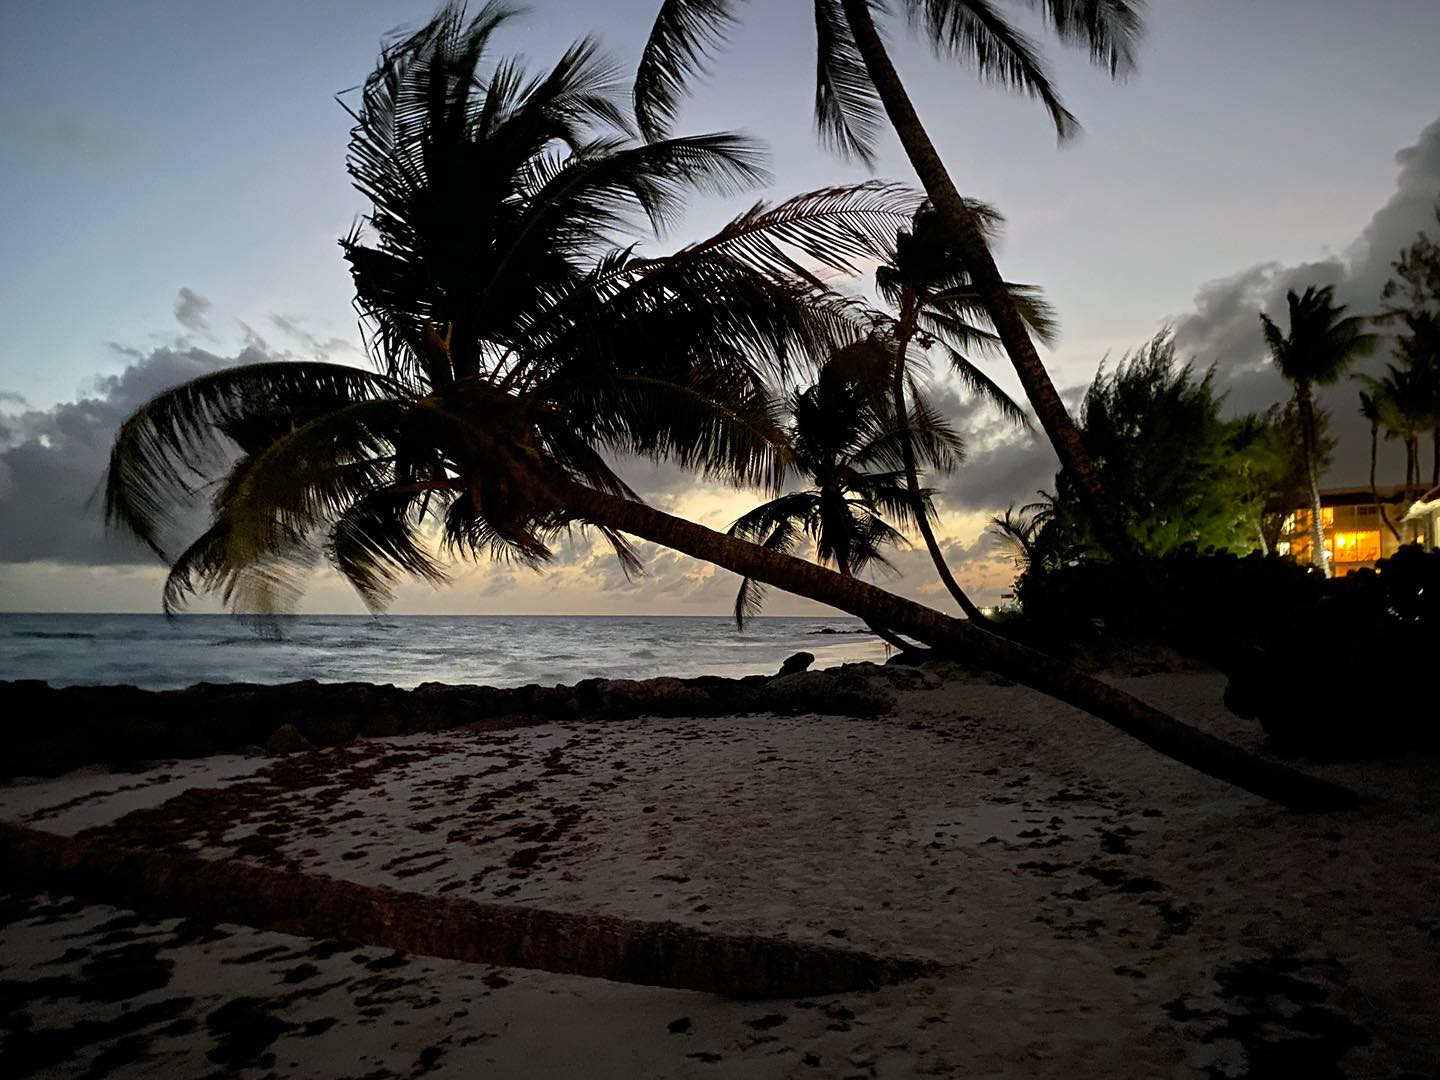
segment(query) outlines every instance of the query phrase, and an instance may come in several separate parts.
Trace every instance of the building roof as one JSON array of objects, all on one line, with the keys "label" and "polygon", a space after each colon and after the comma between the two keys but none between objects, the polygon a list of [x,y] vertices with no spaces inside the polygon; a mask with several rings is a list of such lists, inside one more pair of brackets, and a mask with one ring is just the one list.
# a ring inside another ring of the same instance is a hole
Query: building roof
[{"label": "building roof", "polygon": [[1405,487],[1380,487],[1373,493],[1369,487],[1351,487],[1321,489],[1320,496],[1322,507],[1335,507],[1361,505],[1374,505],[1377,493],[1380,502],[1395,505],[1403,505],[1409,502]]},{"label": "building roof", "polygon": [[1440,510],[1440,487],[1436,487],[1427,492],[1411,506],[1402,520],[1413,520],[1421,518]]}]

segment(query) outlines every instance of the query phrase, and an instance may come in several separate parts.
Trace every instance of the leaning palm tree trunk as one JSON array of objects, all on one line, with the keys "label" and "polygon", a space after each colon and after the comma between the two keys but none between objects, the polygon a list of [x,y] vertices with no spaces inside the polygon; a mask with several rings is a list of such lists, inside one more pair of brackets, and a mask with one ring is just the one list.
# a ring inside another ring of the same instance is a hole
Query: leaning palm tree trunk
[{"label": "leaning palm tree trunk", "polygon": [[1325,553],[1321,498],[1319,492],[1316,462],[1317,452],[1316,424],[1310,387],[1308,383],[1302,380],[1297,382],[1295,394],[1302,436],[1302,453],[1304,457],[1310,506],[1310,525],[1312,549],[1311,561],[1313,565],[1320,568],[1327,578],[1331,575],[1331,567]]},{"label": "leaning palm tree trunk", "polygon": [[1293,809],[1316,811],[1338,809],[1354,804],[1355,796],[1348,790],[1263,758],[1183,723],[1113,687],[1078,672],[1066,664],[986,630],[819,565],[742,541],[638,502],[565,481],[553,493],[565,506],[590,523],[634,535],[772,586],[832,606],[953,655],[957,655],[1088,712],[1179,762]]},{"label": "leaning palm tree trunk", "polygon": [[1021,316],[1008,293],[975,213],[966,205],[928,135],[889,56],[871,13],[870,0],[842,0],[844,11],[858,49],[887,114],[926,193],[951,231],[951,239],[970,273],[987,314],[1009,356],[1026,393],[1063,466],[1070,473],[1100,535],[1113,556],[1124,557],[1130,545],[1118,525],[1080,435],[1037,352]]}]

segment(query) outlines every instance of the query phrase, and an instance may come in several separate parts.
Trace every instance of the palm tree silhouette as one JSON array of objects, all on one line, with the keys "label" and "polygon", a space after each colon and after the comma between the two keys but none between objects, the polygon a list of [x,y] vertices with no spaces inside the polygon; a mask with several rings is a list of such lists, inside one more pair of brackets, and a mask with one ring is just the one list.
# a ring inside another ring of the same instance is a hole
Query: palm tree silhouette
[{"label": "palm tree silhouette", "polygon": [[[1078,132],[1079,124],[1061,100],[1035,42],[1007,19],[996,0],[899,0],[894,6],[867,0],[814,0],[817,45],[816,120],[821,140],[842,155],[870,163],[882,115],[887,118],[973,280],[976,292],[1060,461],[1070,473],[1102,539],[1117,557],[1130,551],[1128,542],[1114,517],[1078,431],[1035,348],[1027,324],[989,249],[982,220],[961,196],[929,136],[890,57],[874,15],[905,15],[939,53],[971,65],[982,79],[1027,94],[1043,103],[1062,142]],[[636,74],[635,103],[643,134],[653,139],[663,135],[673,120],[690,79],[705,67],[736,19],[737,0],[662,0]],[[1142,29],[1141,0],[1028,0],[1062,43],[1086,50],[1093,61],[1117,78],[1134,69],[1134,50]]]},{"label": "palm tree silhouette", "polygon": [[502,557],[537,567],[550,559],[553,540],[577,524],[594,526],[631,570],[635,556],[607,513],[638,513],[640,504],[607,460],[616,451],[663,458],[737,484],[775,484],[782,469],[783,440],[769,388],[773,377],[809,356],[825,355],[854,331],[851,306],[822,288],[803,264],[855,270],[855,259],[883,257],[890,234],[913,213],[914,198],[893,186],[872,184],[821,191],[745,212],[712,237],[665,257],[645,258],[616,240],[637,214],[658,227],[674,219],[688,191],[742,186],[761,176],[754,147],[731,135],[703,135],[642,144],[625,137],[616,76],[588,40],[576,44],[549,72],[531,77],[509,59],[484,68],[487,45],[506,13],[492,4],[468,23],[454,6],[390,49],[364,88],[349,151],[350,173],[374,211],[343,243],[377,371],[309,361],[250,365],[204,377],[154,399],[122,426],[111,458],[108,516],[156,547],[201,464],[219,467],[210,529],[175,558],[164,599],[172,609],[197,588],[217,588],[233,606],[260,613],[286,611],[312,565],[327,558],[373,606],[382,606],[400,576],[443,577],[427,529],[454,555]]},{"label": "palm tree silhouette", "polygon": [[1421,472],[1418,445],[1418,435],[1428,431],[1432,441],[1432,463],[1430,487],[1440,486],[1440,318],[1429,312],[1403,314],[1406,331],[1397,338],[1396,351],[1408,375],[1405,387],[1406,406],[1415,425],[1421,429],[1417,435],[1414,452],[1415,478],[1418,486]]},{"label": "palm tree silhouette", "polygon": [[1376,476],[1379,432],[1386,417],[1388,401],[1386,388],[1366,379],[1371,390],[1359,392],[1360,412],[1370,425],[1370,450],[1369,485],[1377,513],[1397,542],[1403,542],[1401,534],[1386,512],[1379,495]]},{"label": "palm tree silhouette", "polygon": [[1318,481],[1317,431],[1312,388],[1331,385],[1343,377],[1356,360],[1372,352],[1378,337],[1366,331],[1366,318],[1346,315],[1346,307],[1333,301],[1333,286],[1309,287],[1301,295],[1290,289],[1287,295],[1289,331],[1285,332],[1263,312],[1260,316],[1263,332],[1272,360],[1282,376],[1292,385],[1301,428],[1303,454],[1306,464],[1310,503],[1311,562],[1328,577],[1332,571],[1324,547],[1324,530]]},{"label": "palm tree silhouette", "polygon": [[578,43],[548,72],[531,78],[512,59],[484,67],[486,48],[505,11],[491,4],[467,22],[455,6],[387,48],[355,111],[348,166],[357,187],[374,203],[366,225],[342,241],[377,370],[306,361],[245,365],[208,375],[156,396],[120,426],[106,479],[106,516],[165,555],[178,512],[198,493],[210,494],[210,526],[171,561],[164,602],[172,610],[200,589],[216,590],[236,610],[265,614],[289,610],[314,565],[328,560],[373,607],[383,606],[401,577],[444,578],[432,540],[461,557],[494,556],[542,566],[556,538],[577,527],[598,531],[628,568],[637,565],[626,536],[640,537],[967,658],[1090,712],[1176,759],[1289,806],[1321,809],[1351,804],[1351,793],[1230,745],[1041,653],[834,570],[712,530],[648,506],[628,488],[606,458],[619,450],[672,461],[719,479],[776,486],[783,476],[784,440],[768,386],[806,356],[819,362],[853,334],[855,311],[816,280],[816,265],[848,272],[885,258],[887,241],[914,213],[914,199],[887,184],[825,190],[745,212],[713,236],[665,257],[645,258],[616,240],[637,212],[660,226],[675,218],[688,191],[749,183],[759,174],[752,147],[729,135],[698,136],[638,144],[628,139],[612,73],[589,42]]},{"label": "palm tree silhouette", "polygon": [[[729,535],[756,542],[770,550],[790,553],[805,536],[814,543],[817,559],[846,576],[860,575],[872,568],[889,566],[882,549],[906,543],[904,536],[887,518],[905,526],[933,513],[928,490],[912,495],[901,463],[902,452],[922,454],[928,467],[947,473],[958,464],[964,447],[949,423],[923,408],[908,422],[898,424],[872,368],[853,364],[853,356],[843,352],[822,366],[816,384],[789,395],[789,466],[814,486],[780,494],[739,517],[729,529]],[[743,579],[734,605],[737,624],[760,611],[764,599],[763,585],[750,578]],[[883,627],[871,628],[896,647],[909,647]]]},{"label": "palm tree silhouette", "polygon": [[[932,207],[925,203],[917,211],[909,229],[898,232],[893,257],[875,271],[877,289],[895,313],[876,318],[882,333],[871,335],[870,343],[888,351],[892,404],[897,415],[910,415],[907,395],[916,402],[922,400],[910,374],[912,345],[918,344],[923,352],[937,347],[948,367],[967,389],[1017,424],[1029,424],[1023,410],[970,357],[995,350],[999,342],[988,322],[979,294]],[[983,615],[952,574],[922,505],[916,455],[907,442],[901,448],[908,489],[915,504],[914,519],[942,582],[969,618],[983,622]],[[1047,343],[1054,339],[1054,313],[1033,286],[1006,284],[1006,288],[1030,331]],[[992,207],[973,203],[973,209],[991,233],[1003,220]]]}]

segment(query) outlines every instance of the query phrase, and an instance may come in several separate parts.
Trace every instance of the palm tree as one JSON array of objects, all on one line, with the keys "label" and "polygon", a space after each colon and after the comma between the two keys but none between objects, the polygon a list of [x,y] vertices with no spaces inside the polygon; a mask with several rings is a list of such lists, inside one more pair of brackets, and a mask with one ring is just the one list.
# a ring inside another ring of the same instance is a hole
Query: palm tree
[{"label": "palm tree", "polygon": [[1312,561],[1327,577],[1332,574],[1325,550],[1317,461],[1317,431],[1312,388],[1332,385],[1345,375],[1354,362],[1372,351],[1378,338],[1365,330],[1366,318],[1346,315],[1346,306],[1334,303],[1333,286],[1308,287],[1301,296],[1291,289],[1287,295],[1290,328],[1287,334],[1263,312],[1260,316],[1265,340],[1278,371],[1294,387],[1294,398],[1299,416],[1309,492]]},{"label": "palm tree", "polygon": [[486,47],[508,12],[494,3],[470,20],[452,4],[420,31],[393,44],[365,85],[350,143],[348,171],[374,210],[342,243],[377,371],[312,362],[248,365],[202,378],[155,398],[121,427],[112,457],[106,506],[110,517],[164,554],[162,538],[200,470],[215,472],[212,526],[174,560],[165,595],[168,610],[198,587],[218,588],[230,603],[258,613],[282,611],[298,596],[298,582],[323,555],[376,607],[401,575],[441,578],[427,528],[455,555],[494,555],[537,567],[550,559],[553,539],[579,523],[595,526],[630,570],[637,565],[627,542],[604,520],[606,500],[637,501],[606,457],[620,452],[667,459],[737,484],[776,484],[784,448],[769,383],[801,360],[828,353],[853,330],[852,306],[825,290],[802,263],[856,272],[856,259],[883,256],[888,235],[913,212],[914,198],[889,184],[830,189],[746,211],[715,235],[666,257],[644,258],[617,240],[637,214],[658,228],[673,219],[691,189],[731,190],[762,178],[754,147],[731,135],[704,135],[639,144],[626,136],[615,71],[583,40],[542,76],[530,77],[510,59],[486,67]]},{"label": "palm tree", "polygon": [[1379,432],[1384,418],[1384,411],[1381,404],[1385,390],[1372,383],[1370,392],[1361,391],[1359,395],[1361,416],[1371,425],[1369,483],[1376,511],[1397,542],[1403,542],[1401,534],[1386,512],[1379,495],[1376,477]]},{"label": "palm tree", "polygon": [[[1408,331],[1396,340],[1397,352],[1407,373],[1405,395],[1412,422],[1431,435],[1432,449],[1432,465],[1430,487],[1440,486],[1440,320],[1432,313],[1424,312],[1419,314],[1409,313],[1402,315]],[[1414,449],[1415,479],[1418,487],[1421,472],[1417,437]]]},{"label": "palm tree", "polygon": [[1047,530],[1058,518],[1055,497],[1049,493],[1040,491],[1037,500],[1017,508],[1012,504],[1000,515],[990,517],[989,532],[1010,552],[1019,577],[1023,578],[1033,570],[1042,573],[1058,570],[1065,563],[1066,553],[1055,549],[1053,534],[1047,536]]},{"label": "palm tree", "polygon": [[[996,0],[899,0],[894,6],[869,0],[814,0],[817,41],[816,123],[822,140],[838,153],[870,164],[882,114],[889,120],[953,244],[968,269],[981,302],[1061,463],[1070,473],[1102,539],[1117,557],[1130,551],[1076,427],[1037,353],[1024,319],[990,252],[981,218],[961,196],[929,136],[892,61],[875,20],[875,12],[905,15],[938,52],[971,64],[982,79],[1025,93],[1043,103],[1062,141],[1078,132],[1079,124],[1061,100],[1035,43],[1004,16]],[[643,134],[654,139],[663,135],[673,120],[689,79],[704,68],[736,19],[737,0],[662,0],[637,72],[634,96]],[[1095,63],[1119,78],[1134,69],[1134,49],[1142,30],[1142,0],[1030,0],[1062,43],[1085,49]]]},{"label": "palm tree", "polygon": [[670,221],[690,188],[734,185],[756,175],[749,146],[726,135],[680,138],[637,145],[627,139],[609,71],[583,41],[542,77],[530,78],[511,60],[482,71],[486,45],[503,15],[491,5],[469,22],[450,6],[419,32],[391,45],[363,89],[348,157],[352,178],[372,203],[373,245],[360,230],[343,240],[377,371],[312,361],[251,364],[207,375],[155,397],[118,431],[106,483],[106,515],[163,554],[179,510],[199,492],[210,491],[210,526],[173,558],[164,601],[171,610],[199,589],[216,590],[238,611],[285,611],[314,565],[327,560],[378,608],[402,577],[443,578],[433,539],[461,557],[490,555],[543,566],[556,537],[573,528],[595,530],[633,570],[628,536],[639,537],[955,653],[1095,714],[1175,759],[1290,806],[1320,809],[1350,804],[1352,794],[1227,744],[1042,654],[852,577],[664,513],[638,499],[605,459],[614,450],[666,458],[718,478],[776,485],[785,460],[767,377],[805,355],[828,356],[850,328],[850,308],[821,288],[808,268],[818,263],[854,273],[859,259],[883,259],[884,240],[912,215],[915,204],[883,184],[824,191],[747,211],[711,237],[668,256],[645,259],[615,240],[637,208],[653,222]]},{"label": "palm tree", "polygon": [[1420,440],[1432,425],[1431,391],[1424,373],[1412,367],[1387,364],[1385,375],[1378,377],[1363,375],[1359,379],[1367,388],[1378,414],[1379,425],[1385,429],[1386,438],[1401,441],[1406,455],[1404,487],[1407,498],[1413,498],[1422,490],[1421,477],[1422,470]]},{"label": "palm tree", "polygon": [[[910,229],[897,233],[894,255],[875,271],[877,289],[896,314],[876,318],[882,332],[870,338],[889,355],[891,405],[898,416],[910,415],[907,393],[921,407],[921,399],[909,373],[912,343],[927,351],[936,345],[962,384],[1016,423],[1029,424],[1023,411],[969,356],[995,349],[999,339],[989,327],[980,297],[933,209],[927,203],[917,210]],[[908,443],[901,446],[908,489],[914,506],[913,517],[942,582],[970,620],[983,622],[984,616],[952,575],[931,525],[921,493],[915,451]],[[1047,344],[1054,337],[1054,314],[1032,286],[1006,284],[1013,301],[1030,329]],[[990,232],[1001,222],[995,210],[978,203],[973,207]]]},{"label": "palm tree", "polygon": [[[911,493],[901,461],[902,451],[912,459],[918,449],[929,467],[946,473],[958,465],[964,445],[946,422],[926,412],[906,424],[897,424],[887,402],[875,394],[869,370],[857,369],[843,352],[821,368],[816,384],[789,396],[789,467],[803,475],[814,486],[778,495],[741,516],[729,529],[729,535],[756,542],[771,551],[790,552],[805,536],[814,543],[818,560],[848,577],[862,574],[873,567],[890,567],[882,549],[907,542],[887,517],[904,525],[931,514],[930,492]],[[741,583],[734,608],[738,625],[760,611],[764,596],[763,585],[748,576]],[[911,647],[884,627],[871,629],[898,649]]]}]

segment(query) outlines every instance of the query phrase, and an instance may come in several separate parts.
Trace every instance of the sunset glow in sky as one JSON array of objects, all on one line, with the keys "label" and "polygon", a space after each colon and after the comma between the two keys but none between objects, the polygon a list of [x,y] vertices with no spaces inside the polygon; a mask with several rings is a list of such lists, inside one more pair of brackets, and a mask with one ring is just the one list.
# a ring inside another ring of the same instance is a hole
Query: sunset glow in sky
[{"label": "sunset glow in sky", "polygon": [[[333,98],[368,75],[386,33],[429,17],[433,0],[322,0],[219,3],[15,0],[0,7],[0,191],[0,556],[0,610],[157,610],[163,569],[149,556],[103,532],[95,492],[115,424],[155,391],[246,356],[316,356],[362,364],[339,239],[364,207],[343,170],[349,119]],[[895,42],[898,63],[962,191],[994,203],[1009,219],[998,261],[1011,279],[1041,284],[1060,314],[1062,338],[1048,362],[1061,389],[1079,390],[1100,364],[1174,323],[1183,354],[1216,367],[1233,409],[1257,409],[1281,398],[1281,384],[1261,366],[1257,310],[1274,307],[1288,285],[1331,282],[1358,311],[1375,303],[1390,259],[1428,221],[1440,191],[1440,71],[1434,63],[1440,8],[1433,0],[1153,0],[1139,76],[1119,85],[1047,41],[1060,87],[1087,130],[1076,144],[1059,149],[1041,108],[987,88],[907,39]],[[681,116],[680,130],[744,129],[771,144],[773,188],[732,200],[698,201],[683,230],[646,246],[657,251],[702,234],[762,194],[773,198],[868,175],[822,152],[812,130],[813,35],[805,2],[752,3],[732,48]],[[405,588],[397,612],[726,613],[737,585],[734,576],[649,547],[649,574],[627,582],[612,559],[578,539],[547,575],[490,566],[460,568],[448,589]],[[970,439],[970,464],[946,482],[943,527],[958,577],[985,603],[1009,586],[1010,568],[984,533],[985,519],[1051,483],[1056,464],[1049,449],[940,385]],[[633,68],[656,0],[535,0],[500,46],[547,63],[577,36],[594,31],[616,59]],[[708,488],[667,468],[641,463],[626,472],[633,485],[663,508],[723,529],[758,495]],[[1333,402],[1342,441],[1331,480],[1362,481],[1369,448],[1350,394]],[[949,608],[922,551],[899,552],[899,590]],[[361,611],[343,582],[317,578],[307,611]],[[913,178],[893,138],[884,141],[877,173],[910,183]],[[777,615],[814,609],[775,593],[768,609]],[[1005,387],[1019,391],[1002,359],[990,369]]]}]

